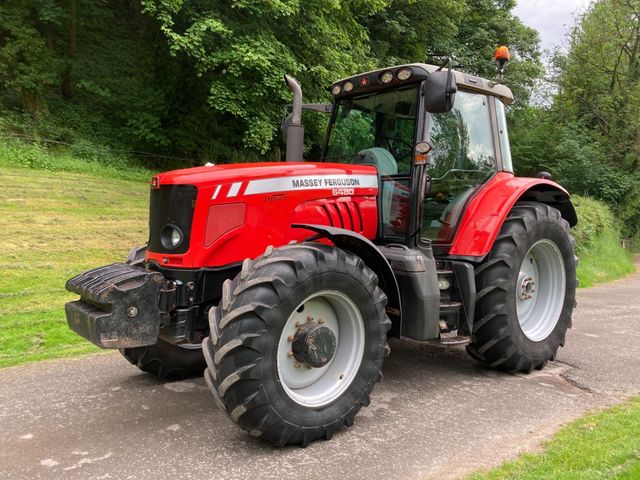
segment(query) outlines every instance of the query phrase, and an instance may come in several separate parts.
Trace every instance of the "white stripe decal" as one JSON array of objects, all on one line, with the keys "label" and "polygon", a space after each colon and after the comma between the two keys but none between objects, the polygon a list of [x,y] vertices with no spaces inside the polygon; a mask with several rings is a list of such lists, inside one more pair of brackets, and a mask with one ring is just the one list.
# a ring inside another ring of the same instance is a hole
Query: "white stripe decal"
[{"label": "white stripe decal", "polygon": [[235,182],[237,183],[233,183],[227,195],[227,197],[233,197],[237,196],[242,184],[242,182]]},{"label": "white stripe decal", "polygon": [[212,199],[216,199],[220,191],[221,187],[221,185],[218,185],[215,190],[211,198]]},{"label": "white stripe decal", "polygon": [[378,188],[378,182],[377,175],[350,175],[346,174],[338,175],[308,175],[266,179],[250,181],[244,193],[245,195],[271,193],[301,190],[315,190],[339,188]]}]

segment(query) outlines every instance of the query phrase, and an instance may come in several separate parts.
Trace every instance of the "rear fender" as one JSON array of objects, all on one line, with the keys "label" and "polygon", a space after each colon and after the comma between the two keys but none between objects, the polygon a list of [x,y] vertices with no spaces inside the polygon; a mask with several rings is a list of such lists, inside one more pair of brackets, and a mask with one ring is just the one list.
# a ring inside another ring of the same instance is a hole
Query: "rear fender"
[{"label": "rear fender", "polygon": [[306,229],[317,233],[320,237],[330,240],[336,247],[350,252],[361,258],[369,268],[375,272],[378,277],[379,285],[388,297],[386,309],[387,314],[392,322],[392,327],[389,334],[396,337],[400,337],[402,313],[399,288],[396,278],[390,265],[387,260],[375,245],[370,240],[359,234],[349,230],[321,225],[293,224],[292,227]]},{"label": "rear fender", "polygon": [[577,217],[575,209],[569,198],[569,193],[557,183],[549,180],[535,178],[515,177],[511,174],[506,172],[499,172],[470,201],[460,222],[457,234],[449,251],[449,255],[474,260],[481,260],[489,253],[502,226],[507,216],[517,201],[535,201],[547,204],[559,210],[562,216],[573,228],[577,223]]}]

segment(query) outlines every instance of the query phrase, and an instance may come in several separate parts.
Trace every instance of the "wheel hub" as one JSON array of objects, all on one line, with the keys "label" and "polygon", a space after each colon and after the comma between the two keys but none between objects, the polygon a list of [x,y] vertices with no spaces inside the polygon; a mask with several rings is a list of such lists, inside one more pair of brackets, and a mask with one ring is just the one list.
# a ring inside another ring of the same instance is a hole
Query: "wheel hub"
[{"label": "wheel hub", "polygon": [[301,363],[313,368],[320,368],[328,364],[332,359],[336,351],[337,342],[334,332],[326,326],[313,322],[308,322],[299,327],[294,336],[292,344],[292,351],[296,360]]},{"label": "wheel hub", "polygon": [[532,299],[536,290],[535,287],[536,284],[533,277],[526,275],[521,275],[519,283],[519,295],[522,300],[528,300]]}]

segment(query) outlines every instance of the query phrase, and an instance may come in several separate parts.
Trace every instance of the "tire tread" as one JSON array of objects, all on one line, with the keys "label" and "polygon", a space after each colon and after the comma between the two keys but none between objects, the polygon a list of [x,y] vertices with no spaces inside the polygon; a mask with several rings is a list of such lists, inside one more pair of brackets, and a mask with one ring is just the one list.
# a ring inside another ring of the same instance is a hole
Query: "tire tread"
[{"label": "tire tread", "polygon": [[260,383],[260,366],[263,359],[258,345],[269,326],[261,313],[275,308],[292,287],[283,278],[294,278],[296,282],[304,281],[313,271],[320,272],[332,271],[342,263],[344,273],[347,269],[359,272],[363,286],[373,292],[372,302],[379,315],[379,364],[389,351],[386,335],[392,324],[385,312],[386,296],[377,284],[377,277],[362,260],[353,254],[328,245],[316,243],[298,243],[270,249],[257,259],[244,261],[240,272],[236,278],[225,282],[221,301],[216,313],[210,314],[209,318],[212,335],[206,339],[203,351],[207,364],[207,383],[217,399],[216,403],[237,423],[253,436],[265,439],[279,446],[290,445],[306,446],[319,438],[329,438],[343,427],[353,425],[355,416],[361,407],[370,404],[369,392],[382,377],[379,366],[367,385],[367,390],[342,416],[327,424],[311,427],[294,424],[280,416],[269,403],[264,388]]},{"label": "tire tread", "polygon": [[[573,253],[575,239],[570,235],[568,222],[562,218],[558,210],[548,205],[536,202],[517,202],[505,222],[488,257],[475,271],[477,293],[476,302],[476,321],[473,327],[472,342],[466,349],[471,357],[489,367],[511,372],[530,372],[544,367],[548,361],[556,358],[558,347],[564,345],[565,331],[559,332],[552,338],[558,345],[552,345],[547,356],[542,358],[531,358],[519,345],[514,336],[513,329],[518,322],[517,317],[511,319],[507,305],[507,298],[515,292],[509,284],[509,279],[517,275],[520,267],[512,260],[522,253],[527,237],[536,224],[543,222],[555,223],[564,231],[568,238],[572,249],[571,258],[576,259]],[[571,309],[568,313],[567,327],[571,326]],[[572,291],[567,290],[567,295],[575,296],[575,284]]]}]

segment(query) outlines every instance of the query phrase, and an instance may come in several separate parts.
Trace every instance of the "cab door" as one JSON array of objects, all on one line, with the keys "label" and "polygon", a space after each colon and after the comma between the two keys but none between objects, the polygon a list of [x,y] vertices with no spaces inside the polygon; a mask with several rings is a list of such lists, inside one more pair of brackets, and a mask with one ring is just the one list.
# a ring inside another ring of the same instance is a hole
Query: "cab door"
[{"label": "cab door", "polygon": [[495,114],[494,98],[484,94],[460,91],[456,95],[453,109],[446,113],[430,114],[427,126],[427,136],[432,146],[426,171],[430,180],[430,188],[423,200],[421,238],[428,239],[435,245],[445,246],[451,243],[466,203],[475,192],[494,175],[498,168],[493,121]]}]

